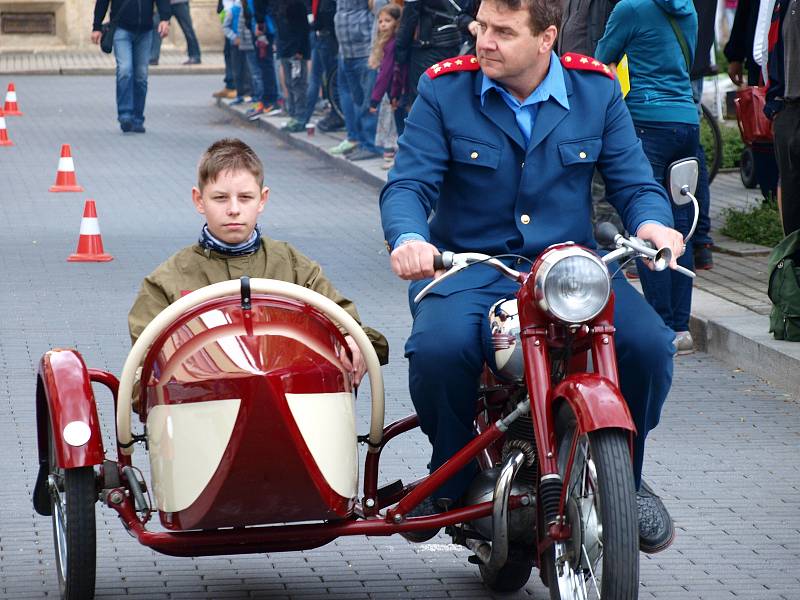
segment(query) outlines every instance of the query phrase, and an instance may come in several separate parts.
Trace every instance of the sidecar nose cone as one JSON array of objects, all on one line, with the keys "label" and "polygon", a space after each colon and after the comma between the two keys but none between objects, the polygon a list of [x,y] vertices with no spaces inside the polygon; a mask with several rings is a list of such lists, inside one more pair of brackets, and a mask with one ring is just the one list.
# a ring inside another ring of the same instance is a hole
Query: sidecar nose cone
[{"label": "sidecar nose cone", "polygon": [[84,421],[72,421],[65,426],[63,430],[62,436],[65,442],[70,445],[76,447],[82,446],[88,442],[91,436],[91,429]]}]

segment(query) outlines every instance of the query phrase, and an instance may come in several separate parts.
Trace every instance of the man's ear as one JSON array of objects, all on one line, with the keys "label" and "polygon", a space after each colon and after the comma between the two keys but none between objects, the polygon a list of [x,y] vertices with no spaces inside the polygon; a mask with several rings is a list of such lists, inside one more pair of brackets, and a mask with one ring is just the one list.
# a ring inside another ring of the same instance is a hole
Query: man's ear
[{"label": "man's ear", "polygon": [[553,50],[558,34],[558,29],[553,25],[551,25],[545,29],[542,35],[542,43],[539,51],[543,54],[549,54]]},{"label": "man's ear", "polygon": [[197,212],[204,215],[205,211],[203,202],[202,198],[202,194],[198,187],[192,187],[192,200]]},{"label": "man's ear", "polygon": [[268,200],[269,193],[270,189],[266,186],[261,189],[261,196],[258,207],[258,213],[262,212]]}]

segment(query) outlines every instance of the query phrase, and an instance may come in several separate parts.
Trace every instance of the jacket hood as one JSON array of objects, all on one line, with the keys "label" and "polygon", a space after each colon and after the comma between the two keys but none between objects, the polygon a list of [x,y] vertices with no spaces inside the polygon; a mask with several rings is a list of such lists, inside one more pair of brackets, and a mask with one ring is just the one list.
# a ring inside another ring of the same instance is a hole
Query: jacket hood
[{"label": "jacket hood", "polygon": [[694,6],[692,0],[653,0],[657,5],[671,15],[676,16],[682,16],[692,14],[694,11]]}]

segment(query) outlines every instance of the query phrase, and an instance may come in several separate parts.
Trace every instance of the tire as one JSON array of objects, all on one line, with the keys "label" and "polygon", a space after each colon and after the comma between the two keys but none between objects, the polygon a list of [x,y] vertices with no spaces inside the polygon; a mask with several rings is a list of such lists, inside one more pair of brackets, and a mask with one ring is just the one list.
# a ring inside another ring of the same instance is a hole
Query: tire
[{"label": "tire", "polygon": [[97,499],[96,476],[92,466],[64,469],[56,467],[52,431],[50,437],[50,479],[56,485],[49,485],[51,501],[55,561],[62,600],[89,600],[94,599],[96,566],[96,539],[95,506]]},{"label": "tire", "polygon": [[344,114],[341,105],[338,89],[337,77],[338,75],[338,66],[334,66],[329,76],[324,85],[324,95],[328,100],[333,111],[338,117],[344,121]]},{"label": "tire", "polygon": [[[568,487],[567,504],[567,517],[573,533],[570,539],[561,544],[554,544],[543,559],[543,579],[549,587],[551,600],[604,598],[618,600],[634,600],[638,597],[639,571],[638,515],[627,433],[618,429],[606,429],[587,433],[579,439]],[[569,405],[564,401],[557,417],[558,464],[560,473],[564,477],[576,422]],[[579,560],[573,560],[577,549],[580,554]],[[578,485],[586,486],[582,494]]]},{"label": "tire", "polygon": [[500,568],[496,570],[491,570],[484,564],[479,565],[480,573],[484,584],[491,590],[505,593],[517,591],[526,585],[532,573],[534,548],[528,548],[516,547],[512,545],[509,549],[509,556],[506,563]]},{"label": "tire", "polygon": [[740,160],[740,175],[743,185],[748,189],[754,189],[759,185],[756,176],[753,152],[752,148],[748,146],[743,151]]},{"label": "tire", "polygon": [[713,181],[721,166],[722,160],[722,139],[720,129],[717,120],[707,107],[701,104],[702,116],[700,122],[700,139],[705,153],[709,185]]}]

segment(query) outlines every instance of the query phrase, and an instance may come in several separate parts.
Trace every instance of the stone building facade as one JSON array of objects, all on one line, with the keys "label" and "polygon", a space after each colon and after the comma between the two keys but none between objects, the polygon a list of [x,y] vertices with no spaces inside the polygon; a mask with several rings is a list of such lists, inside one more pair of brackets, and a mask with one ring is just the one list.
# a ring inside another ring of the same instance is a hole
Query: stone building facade
[{"label": "stone building facade", "polygon": [[[92,46],[90,38],[94,7],[94,0],[0,0],[0,52],[18,51],[29,52],[87,49]],[[216,12],[217,0],[190,0],[193,23],[202,49],[222,49],[223,41],[219,17]],[[176,21],[172,19],[170,36],[165,42],[164,48],[176,47],[185,48],[185,40]]]}]

